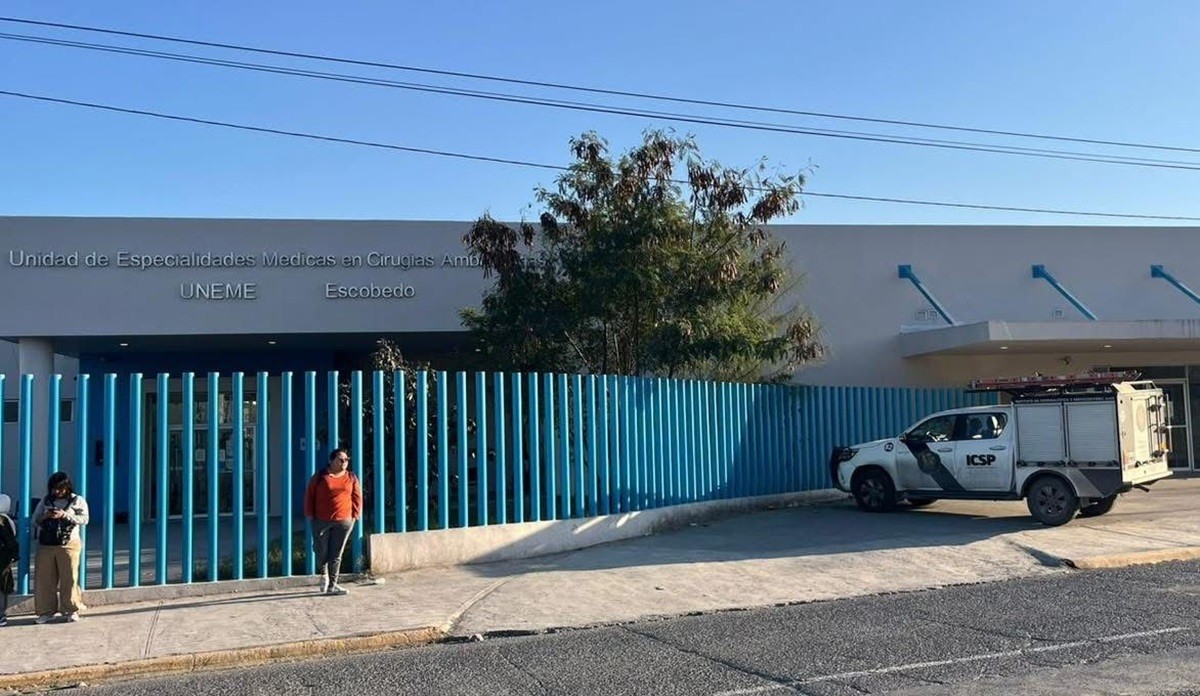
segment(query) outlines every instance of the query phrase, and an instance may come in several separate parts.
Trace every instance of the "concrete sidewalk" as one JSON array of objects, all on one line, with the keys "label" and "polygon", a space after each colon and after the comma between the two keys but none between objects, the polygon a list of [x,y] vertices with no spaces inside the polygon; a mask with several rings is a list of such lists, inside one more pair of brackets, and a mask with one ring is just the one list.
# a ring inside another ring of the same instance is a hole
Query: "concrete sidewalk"
[{"label": "concrete sidewalk", "polygon": [[0,689],[39,684],[80,682],[158,672],[229,666],[417,644],[446,638],[579,627],[657,617],[912,590],[1044,574],[1075,572],[1063,560],[1085,568],[1200,556],[1200,478],[1166,480],[1147,493],[1135,491],[1123,497],[1109,515],[1048,529],[1030,519],[1023,503],[940,502],[921,510],[904,509],[883,516],[858,512],[848,500],[756,513],[694,525],[684,530],[524,561],[416,570],[349,586],[349,596],[321,597],[313,587],[96,607],[78,624],[34,625],[31,616],[16,617],[0,633],[7,649],[0,651]]}]

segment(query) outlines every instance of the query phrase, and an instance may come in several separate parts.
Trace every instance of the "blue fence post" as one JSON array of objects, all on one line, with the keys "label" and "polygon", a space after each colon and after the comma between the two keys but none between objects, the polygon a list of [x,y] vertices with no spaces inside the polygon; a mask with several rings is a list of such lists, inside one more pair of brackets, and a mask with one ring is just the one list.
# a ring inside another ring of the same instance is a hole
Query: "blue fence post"
[{"label": "blue fence post", "polygon": [[417,417],[417,484],[417,498],[418,514],[417,527],[419,531],[427,531],[429,527],[429,455],[428,370],[422,370],[417,373],[416,401]]},{"label": "blue fence post", "polygon": [[117,375],[109,373],[105,375],[104,392],[104,451],[103,474],[103,518],[104,538],[102,570],[102,588],[107,589],[114,588],[115,486],[116,417]]},{"label": "blue fence post", "polygon": [[777,403],[776,412],[777,419],[776,423],[777,435],[776,441],[780,459],[778,466],[778,480],[779,492],[791,492],[793,489],[791,485],[791,462],[790,449],[791,445],[790,432],[790,419],[789,398],[791,387],[786,385],[776,385],[776,399]]},{"label": "blue fence post", "polygon": [[689,411],[687,398],[688,384],[686,380],[675,379],[671,390],[673,407],[670,424],[673,434],[671,438],[671,459],[672,487],[671,504],[676,505],[688,502],[688,471],[690,464],[690,458],[687,448],[687,437],[689,433],[688,415]]},{"label": "blue fence post", "polygon": [[728,383],[726,387],[726,448],[728,492],[728,499],[741,497],[741,485],[742,477],[739,468],[740,429],[739,390],[739,385],[735,383]]},{"label": "blue fence post", "polygon": [[469,479],[468,418],[469,410],[467,400],[467,373],[460,371],[455,373],[456,396],[455,400],[457,421],[457,487],[458,513],[458,526],[464,528],[469,526],[470,501],[469,496]]},{"label": "blue fence post", "polygon": [[539,422],[539,375],[535,372],[527,375],[528,384],[529,424],[530,520],[539,522],[542,518],[541,489],[541,468]]},{"label": "blue fence post", "polygon": [[396,469],[395,474],[395,494],[396,500],[395,523],[395,531],[403,533],[408,531],[407,498],[407,433],[408,429],[406,401],[407,395],[407,374],[403,371],[393,371],[393,395],[394,407],[393,416],[394,420],[393,425]]},{"label": "blue fence post", "polygon": [[386,465],[385,452],[385,375],[383,371],[377,370],[372,373],[373,459],[374,469],[373,473],[374,533],[381,534],[386,533],[386,484],[385,469]]},{"label": "blue fence post", "polygon": [[779,474],[777,480],[780,492],[786,492],[791,490],[789,481],[790,465],[788,429],[790,422],[787,405],[788,387],[781,385],[776,385],[775,389],[776,397],[776,436],[775,440],[778,456],[780,461],[777,468]]},{"label": "blue fence post", "polygon": [[155,583],[162,585],[169,581],[168,572],[169,544],[168,537],[168,525],[169,509],[168,505],[169,487],[168,483],[170,447],[169,434],[170,374],[158,373],[156,382],[155,459],[155,485],[154,492],[155,504],[154,511],[156,526],[155,559]]},{"label": "blue fence post", "polygon": [[582,518],[586,513],[585,507],[587,492],[584,479],[584,463],[585,451],[583,417],[583,384],[582,375],[576,374],[573,379],[574,443],[574,452],[575,456],[574,467],[575,473],[574,478],[577,494],[575,499],[574,514]]},{"label": "blue fence post", "polygon": [[686,479],[686,455],[683,445],[686,432],[686,424],[684,418],[684,397],[685,381],[673,378],[669,383],[670,405],[668,413],[668,427],[670,432],[668,454],[668,469],[670,477],[670,487],[669,504],[677,505],[685,501]]},{"label": "blue fence post", "polygon": [[181,410],[182,414],[181,441],[182,456],[181,517],[182,565],[181,582],[186,584],[193,582],[194,546],[194,465],[195,407],[195,373],[185,372],[183,376]]},{"label": "blue fence post", "polygon": [[[327,371],[327,404],[326,408],[327,424],[327,441],[324,454],[327,456],[332,450],[342,446],[340,436],[339,426],[340,398],[339,371]],[[353,456],[358,456],[359,452],[355,452]]]},{"label": "blue fence post", "polygon": [[648,402],[650,406],[649,420],[650,444],[650,458],[648,462],[650,474],[651,509],[661,507],[665,498],[664,453],[665,447],[663,439],[665,406],[664,389],[664,380],[660,378],[650,378],[648,385],[650,392]]},{"label": "blue fence post", "polygon": [[703,473],[704,481],[703,500],[711,500],[715,498],[718,484],[717,465],[717,432],[716,407],[717,383],[713,381],[707,381],[702,384],[701,394],[702,398],[702,410],[701,414]]},{"label": "blue fence post", "polygon": [[775,492],[775,474],[777,465],[773,426],[775,422],[773,396],[774,387],[770,385],[758,385],[759,395],[757,412],[759,425],[757,435],[762,439],[763,447],[763,479],[760,493],[768,495]]},{"label": "blue fence post", "polygon": [[697,461],[696,472],[696,497],[698,501],[708,500],[712,489],[711,450],[710,442],[711,430],[709,419],[711,413],[710,392],[713,382],[706,380],[696,382],[696,406],[695,431],[694,441]]},{"label": "blue fence post", "polygon": [[[91,447],[89,439],[89,410],[90,374],[79,374],[77,378],[75,415],[76,419],[76,481],[79,490],[86,500],[88,496],[88,479]],[[87,525],[79,529],[81,541],[81,553],[78,573],[80,589],[87,588],[87,556],[88,542]],[[4,393],[3,375],[0,375],[0,396]],[[3,444],[0,440],[0,458],[3,457]]]},{"label": "blue fence post", "polygon": [[282,562],[281,573],[282,577],[290,577],[293,573],[293,547],[292,543],[293,527],[293,508],[292,503],[294,494],[293,471],[293,398],[293,373],[285,370],[281,375],[281,406],[280,451],[281,464],[280,499]]},{"label": "blue fence post", "polygon": [[649,380],[645,378],[633,378],[634,425],[635,433],[633,440],[635,469],[636,493],[633,503],[633,510],[642,510],[648,508],[650,491],[650,433],[648,429],[649,393]]},{"label": "blue fence post", "polygon": [[611,376],[601,376],[598,386],[599,433],[601,437],[598,464],[597,468],[601,483],[600,499],[601,503],[600,513],[606,515],[613,511],[612,497],[613,485],[610,452],[610,443],[613,433],[616,429],[615,422],[610,421],[612,397]]},{"label": "blue fence post", "polygon": [[484,526],[489,525],[488,510],[488,469],[487,465],[488,455],[486,385],[486,373],[477,371],[475,380],[476,448],[476,463],[477,525]]},{"label": "blue fence post", "polygon": [[496,519],[499,524],[504,524],[508,523],[507,512],[507,472],[506,447],[505,396],[505,376],[503,372],[498,372],[493,375],[494,383],[494,418],[495,422],[494,445],[496,461],[496,484],[495,488],[496,500]]},{"label": "blue fence post", "polygon": [[638,399],[640,420],[639,426],[642,445],[641,458],[641,475],[642,479],[640,509],[651,509],[655,507],[654,501],[656,492],[655,480],[656,444],[656,435],[654,417],[656,406],[654,395],[655,379],[646,377],[639,380],[639,390]]},{"label": "blue fence post", "polygon": [[652,382],[652,419],[653,465],[652,469],[654,482],[653,486],[654,500],[652,507],[662,507],[665,503],[667,492],[667,478],[665,469],[666,459],[666,429],[665,416],[668,408],[666,394],[666,380],[662,378],[654,378]]},{"label": "blue fence post", "polygon": [[755,398],[757,385],[747,384],[742,384],[743,408],[743,433],[742,437],[743,449],[747,452],[746,479],[745,495],[750,496],[757,495],[761,477],[758,470],[762,463],[761,450],[761,441],[756,436]]},{"label": "blue fence post", "polygon": [[769,444],[764,435],[765,431],[764,424],[767,398],[765,385],[754,383],[751,387],[751,411],[750,415],[751,431],[750,436],[755,445],[755,486],[753,490],[754,495],[762,495],[767,492],[769,483]]},{"label": "blue fence post", "polygon": [[587,516],[597,516],[599,507],[599,452],[597,406],[597,380],[595,375],[588,375],[586,389],[588,445],[587,490]]},{"label": "blue fence post", "polygon": [[704,478],[703,473],[704,460],[700,440],[702,433],[701,427],[702,407],[702,388],[704,383],[697,380],[689,380],[688,385],[689,423],[689,431],[688,444],[690,464],[689,487],[689,498],[692,503],[702,499],[703,482]]},{"label": "blue fence post", "polygon": [[655,398],[653,415],[655,438],[655,465],[654,469],[656,498],[655,507],[662,507],[668,505],[669,495],[670,475],[668,471],[669,443],[668,438],[670,406],[669,381],[662,377],[654,379]]},{"label": "blue fence post", "polygon": [[559,418],[558,429],[555,435],[557,441],[561,463],[559,483],[560,487],[561,502],[560,519],[567,519],[571,518],[571,503],[573,488],[571,477],[570,456],[570,441],[571,425],[569,409],[570,403],[570,395],[566,373],[557,375],[559,400]]},{"label": "blue fence post", "polygon": [[220,514],[219,499],[221,459],[220,429],[221,431],[220,408],[221,397],[219,373],[212,372],[208,373],[206,425],[207,445],[205,464],[207,471],[207,488],[208,570],[208,581],[217,581],[219,577],[220,548],[219,543]]},{"label": "blue fence post", "polygon": [[231,407],[233,422],[232,442],[233,448],[233,499],[231,514],[233,523],[232,540],[233,579],[240,580],[244,578],[244,509],[245,505],[244,476],[245,467],[244,456],[245,436],[244,401],[244,376],[242,372],[234,372],[232,376],[232,386]]},{"label": "blue fence post", "polygon": [[556,453],[556,436],[554,426],[555,403],[554,390],[554,376],[549,373],[543,376],[545,399],[543,406],[544,428],[543,435],[545,462],[545,505],[543,519],[552,520],[559,519],[556,510],[558,494],[556,487],[557,482],[555,457]]},{"label": "blue fence post", "polygon": [[692,418],[695,412],[692,402],[692,382],[689,378],[679,381],[678,390],[678,415],[676,420],[680,432],[676,439],[678,446],[679,475],[677,497],[677,503],[689,503],[694,501],[693,486],[694,477],[693,470],[694,456],[691,442],[693,431]]},{"label": "blue fence post", "polygon": [[115,529],[115,512],[116,464],[116,374],[109,373],[104,376],[104,463],[102,468],[104,505],[104,555],[101,561],[101,588],[113,589],[113,545]]},{"label": "blue fence post", "polygon": [[732,390],[733,422],[734,426],[733,431],[734,442],[733,451],[733,459],[734,497],[744,497],[748,495],[749,483],[749,467],[747,462],[752,458],[747,448],[746,417],[747,407],[746,390],[747,385],[740,383],[735,383]]},{"label": "blue fence post", "polygon": [[32,426],[33,408],[33,375],[21,375],[20,380],[18,409],[19,413],[18,458],[19,496],[18,532],[20,541],[20,556],[18,570],[18,594],[29,594],[31,560],[30,555],[31,490],[33,430]]},{"label": "blue fence post", "polygon": [[53,373],[49,378],[48,387],[48,397],[47,408],[48,412],[47,445],[48,469],[49,473],[54,473],[60,471],[60,427],[61,389],[62,375]]},{"label": "blue fence post", "polygon": [[450,526],[449,449],[448,435],[450,422],[450,414],[448,396],[448,374],[444,371],[439,371],[437,375],[437,436],[438,458],[438,501],[439,527],[447,530]]},{"label": "blue fence post", "polygon": [[[255,445],[255,474],[256,490],[254,498],[257,515],[258,546],[258,576],[263,579],[269,576],[269,547],[270,541],[269,526],[269,446],[271,441],[269,435],[270,409],[269,374],[260,371],[257,376],[257,384],[256,395],[257,399]],[[286,564],[288,556],[283,556],[283,563]]]},{"label": "blue fence post", "polygon": [[[305,374],[305,454],[306,474],[305,483],[302,490],[306,491],[308,483],[315,474],[317,467],[317,396],[316,392],[317,384],[317,372],[308,370]],[[305,513],[305,571],[307,575],[314,575],[316,571],[316,560],[312,541],[313,537],[313,528],[312,519]]]},{"label": "blue fence post", "polygon": [[525,519],[525,467],[523,430],[524,420],[522,392],[522,375],[518,373],[512,373],[511,380],[512,423],[513,455],[513,501],[514,505],[513,520],[518,523],[523,523]]},{"label": "blue fence post", "polygon": [[634,508],[634,479],[631,475],[637,470],[634,464],[634,445],[637,441],[630,431],[632,424],[632,399],[631,390],[632,378],[627,376],[617,377],[617,414],[620,421],[620,445],[617,449],[619,460],[618,464],[620,483],[619,489],[620,497],[620,511],[628,512]]},{"label": "blue fence post", "polygon": [[129,428],[130,440],[128,445],[129,453],[129,544],[129,587],[139,587],[141,583],[141,545],[143,458],[143,401],[142,397],[143,375],[135,372],[130,378],[129,391],[130,397]]},{"label": "blue fence post", "polygon": [[[352,461],[365,462],[364,451],[363,398],[363,375],[361,370],[351,371],[351,402],[349,415],[351,430],[351,441]],[[363,569],[363,537],[365,520],[361,518],[353,525],[351,547],[351,567],[355,573],[361,573]],[[363,509],[362,514],[365,519],[366,492],[364,489]],[[364,477],[360,475],[359,479],[360,487],[366,488]],[[369,491],[374,495],[377,491]]]}]

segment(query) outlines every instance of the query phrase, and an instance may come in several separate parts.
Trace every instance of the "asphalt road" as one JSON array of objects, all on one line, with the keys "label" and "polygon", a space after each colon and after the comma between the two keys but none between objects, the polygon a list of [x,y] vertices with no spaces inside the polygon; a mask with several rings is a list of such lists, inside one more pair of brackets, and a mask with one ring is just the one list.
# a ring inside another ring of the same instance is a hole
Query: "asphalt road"
[{"label": "asphalt road", "polygon": [[748,696],[759,694],[1014,694],[1067,693],[1200,694],[1200,562],[1100,571],[1089,571],[936,590],[734,612],[389,652],[89,687],[86,693],[112,696],[264,694],[298,696],[364,694],[665,694]]}]

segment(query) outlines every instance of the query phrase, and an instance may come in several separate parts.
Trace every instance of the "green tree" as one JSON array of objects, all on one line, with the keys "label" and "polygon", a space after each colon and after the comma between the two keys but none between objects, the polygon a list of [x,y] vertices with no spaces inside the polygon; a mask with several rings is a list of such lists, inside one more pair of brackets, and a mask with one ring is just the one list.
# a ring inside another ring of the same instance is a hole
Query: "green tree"
[{"label": "green tree", "polygon": [[783,243],[771,239],[767,223],[798,211],[803,175],[771,175],[763,162],[753,169],[732,169],[702,158],[693,139],[650,130],[641,144],[614,160],[605,141],[592,132],[571,140],[574,162],[558,179],[554,189],[538,188],[535,199],[544,207],[538,222],[511,227],[484,215],[463,238],[468,249],[481,256],[485,274],[496,279],[478,307],[462,311],[487,366],[500,369],[585,372],[740,380],[780,380],[823,355],[817,322],[794,295],[800,281],[791,272]]}]

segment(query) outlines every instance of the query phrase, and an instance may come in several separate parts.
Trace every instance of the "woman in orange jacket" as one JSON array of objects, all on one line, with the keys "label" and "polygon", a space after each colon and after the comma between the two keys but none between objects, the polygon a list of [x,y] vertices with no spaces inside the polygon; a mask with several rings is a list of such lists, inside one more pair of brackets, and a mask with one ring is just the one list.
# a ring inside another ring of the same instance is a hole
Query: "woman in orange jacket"
[{"label": "woman in orange jacket", "polygon": [[337,448],[330,453],[327,466],[312,477],[307,485],[304,503],[304,514],[312,523],[314,535],[314,545],[320,577],[320,589],[323,594],[344,595],[348,592],[337,583],[343,552],[354,525],[361,516],[363,507],[361,486],[357,477],[349,471],[350,457],[347,449]]}]

